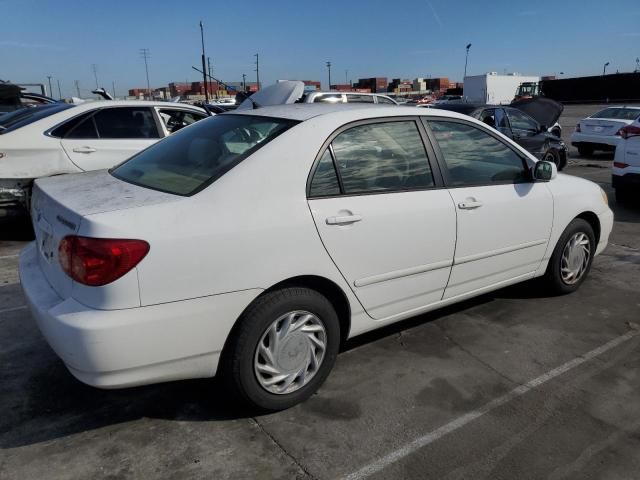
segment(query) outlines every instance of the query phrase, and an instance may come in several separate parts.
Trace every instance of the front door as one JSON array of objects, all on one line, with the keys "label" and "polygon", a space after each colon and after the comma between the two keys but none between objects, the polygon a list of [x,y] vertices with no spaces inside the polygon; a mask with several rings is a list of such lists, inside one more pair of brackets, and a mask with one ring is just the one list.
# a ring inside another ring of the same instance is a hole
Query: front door
[{"label": "front door", "polygon": [[541,131],[540,126],[535,120],[519,110],[512,108],[506,109],[511,127],[513,140],[528,151],[540,158],[545,154],[545,148],[547,141],[546,131]]},{"label": "front door", "polygon": [[86,171],[111,168],[158,141],[160,136],[156,121],[149,107],[110,107],[100,109],[93,115],[84,116],[82,120],[67,132],[61,141],[62,147],[73,163],[81,169]]},{"label": "front door", "polygon": [[489,131],[462,121],[450,121],[430,120],[429,125],[441,153],[445,179],[457,211],[457,241],[452,272],[443,298],[454,297],[530,276],[537,270],[547,247],[551,231],[553,215],[553,198],[546,184],[532,181],[526,159]]},{"label": "front door", "polygon": [[322,241],[328,253],[369,315],[377,320],[418,309],[441,300],[451,270],[456,236],[455,209],[447,189],[439,188],[437,177],[433,174],[421,135],[421,128],[415,120],[400,119],[370,122],[350,127],[337,134],[318,162],[309,187],[309,206]]}]

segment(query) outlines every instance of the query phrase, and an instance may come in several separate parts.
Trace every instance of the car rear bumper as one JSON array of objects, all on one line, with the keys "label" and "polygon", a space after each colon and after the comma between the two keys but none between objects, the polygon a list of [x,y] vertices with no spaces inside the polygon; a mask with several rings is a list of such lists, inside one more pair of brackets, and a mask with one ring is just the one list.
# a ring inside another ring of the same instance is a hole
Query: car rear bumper
[{"label": "car rear bumper", "polygon": [[34,179],[0,179],[0,209],[27,208],[32,183]]},{"label": "car rear bumper", "polygon": [[74,376],[84,383],[101,388],[117,388],[182,379],[214,376],[224,344],[234,323],[244,309],[262,290],[256,289],[229,293],[157,305],[117,310],[96,310],[81,304],[72,298],[61,299],[46,280],[39,267],[36,246],[32,243],[20,254],[19,269],[22,286],[31,312],[46,340]]},{"label": "car rear bumper", "polygon": [[574,132],[571,137],[571,144],[575,147],[583,146],[587,147],[604,149],[613,151],[619,142],[621,137],[613,135],[609,136],[603,135],[600,136],[596,135]]}]

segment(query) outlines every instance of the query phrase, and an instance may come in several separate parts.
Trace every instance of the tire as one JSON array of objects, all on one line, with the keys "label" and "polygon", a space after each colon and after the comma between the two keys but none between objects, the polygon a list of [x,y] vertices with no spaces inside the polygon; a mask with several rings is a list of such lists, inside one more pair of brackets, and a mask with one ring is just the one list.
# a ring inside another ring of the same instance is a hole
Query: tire
[{"label": "tire", "polygon": [[631,199],[631,195],[629,190],[627,189],[621,188],[619,187],[615,189],[616,201],[616,202],[620,204],[624,204],[629,203]]},{"label": "tire", "polygon": [[[236,397],[248,406],[263,411],[276,411],[289,408],[307,399],[323,384],[334,365],[340,345],[340,325],[335,309],[328,299],[316,291],[302,287],[290,287],[267,293],[253,302],[242,315],[223,352],[220,372],[226,385]],[[312,332],[295,328],[291,334],[280,337],[288,318],[294,327],[300,322],[308,329],[318,329]],[[263,384],[287,374],[287,379],[269,386]],[[272,347],[271,334],[278,336],[281,348]],[[282,389],[293,375],[296,379],[283,391],[277,392],[272,390]],[[324,340],[324,352],[309,336],[314,336],[317,342]],[[313,369],[312,350],[319,362]],[[272,369],[280,375],[264,373]],[[261,352],[270,353],[272,362]],[[308,376],[308,380],[303,380],[302,375]],[[324,335],[320,330],[320,324],[324,330]]]},{"label": "tire", "polygon": [[588,157],[594,154],[594,147],[580,146],[579,145],[578,150],[579,154],[584,157]]},{"label": "tire", "polygon": [[[592,264],[596,246],[594,231],[590,224],[585,220],[580,218],[576,218],[569,224],[560,237],[555,247],[547,268],[544,278],[544,282],[550,293],[559,295],[571,293],[577,290],[588,275]],[[576,279],[566,279],[562,272],[563,262],[563,255],[570,242],[576,238],[581,233],[588,241],[589,252],[588,259],[582,262],[568,262],[571,267],[581,263],[582,265],[580,276]]]},{"label": "tire", "polygon": [[556,167],[559,172],[564,166],[565,165],[561,165],[561,160],[559,152],[555,149],[551,148],[547,150],[547,151],[543,156],[543,160],[548,161],[555,163]]}]

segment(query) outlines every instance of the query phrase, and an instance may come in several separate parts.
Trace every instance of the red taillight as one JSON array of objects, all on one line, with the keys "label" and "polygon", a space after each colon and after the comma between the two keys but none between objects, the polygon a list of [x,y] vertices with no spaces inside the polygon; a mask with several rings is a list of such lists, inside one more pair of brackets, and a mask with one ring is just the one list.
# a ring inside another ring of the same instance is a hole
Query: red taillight
[{"label": "red taillight", "polygon": [[577,133],[581,132],[581,127],[579,122],[576,126],[575,131],[575,132],[579,132]]},{"label": "red taillight", "polygon": [[620,162],[614,162],[613,165],[615,168],[619,168],[623,169],[629,166],[628,164]]},{"label": "red taillight", "polygon": [[63,238],[59,245],[58,254],[61,267],[72,279],[80,283],[91,286],[101,286],[112,282],[123,276],[133,268],[146,256],[150,247],[148,243],[142,240],[120,239],[105,239],[76,236],[68,236]]},{"label": "red taillight", "polygon": [[627,139],[631,137],[640,136],[640,127],[632,125],[628,125],[620,129],[617,133],[617,135],[620,135],[623,139]]}]

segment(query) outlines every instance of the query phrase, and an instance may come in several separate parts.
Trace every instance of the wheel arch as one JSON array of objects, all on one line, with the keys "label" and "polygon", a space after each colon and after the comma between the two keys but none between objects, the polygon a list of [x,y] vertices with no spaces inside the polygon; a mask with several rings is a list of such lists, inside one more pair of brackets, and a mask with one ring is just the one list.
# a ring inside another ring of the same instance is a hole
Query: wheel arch
[{"label": "wheel arch", "polygon": [[269,293],[279,289],[291,287],[305,287],[317,291],[326,297],[334,307],[338,316],[340,330],[341,344],[345,342],[348,338],[351,326],[351,309],[348,298],[342,289],[333,281],[321,276],[311,275],[302,275],[289,278],[281,281],[266,289],[250,302],[250,303],[237,318],[226,339],[221,355],[224,358],[229,343],[235,335],[244,314],[257,300]]},{"label": "wheel arch", "polygon": [[579,218],[584,220],[591,225],[593,229],[595,237],[596,243],[595,247],[599,244],[601,231],[601,227],[599,219],[597,215],[593,212],[589,211],[585,211],[576,216],[575,218]]}]

